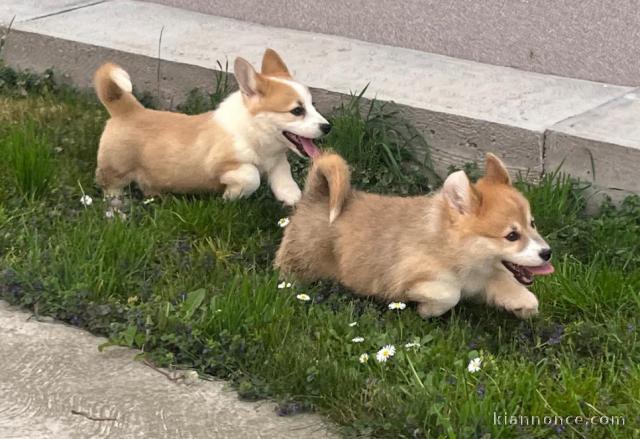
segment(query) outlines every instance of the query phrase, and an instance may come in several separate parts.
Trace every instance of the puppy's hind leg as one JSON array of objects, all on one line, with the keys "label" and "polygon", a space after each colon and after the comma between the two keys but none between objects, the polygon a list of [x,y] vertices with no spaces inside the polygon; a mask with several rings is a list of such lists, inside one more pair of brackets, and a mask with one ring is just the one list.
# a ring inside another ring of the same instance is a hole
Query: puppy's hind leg
[{"label": "puppy's hind leg", "polygon": [[110,167],[102,167],[98,166],[96,170],[96,182],[102,187],[105,198],[117,198],[121,196],[124,188],[131,183],[132,179],[128,174],[119,173],[114,169]]},{"label": "puppy's hind leg", "polygon": [[438,281],[426,281],[417,283],[406,293],[409,300],[418,302],[418,312],[423,318],[436,317],[445,313],[455,306],[459,301],[461,296],[461,292],[459,288],[446,282]]},{"label": "puppy's hind leg", "polygon": [[220,178],[220,182],[226,186],[223,196],[224,200],[231,200],[243,197],[247,197],[257,190],[260,184],[260,174],[257,168],[250,164],[242,164],[235,169],[225,172]]}]

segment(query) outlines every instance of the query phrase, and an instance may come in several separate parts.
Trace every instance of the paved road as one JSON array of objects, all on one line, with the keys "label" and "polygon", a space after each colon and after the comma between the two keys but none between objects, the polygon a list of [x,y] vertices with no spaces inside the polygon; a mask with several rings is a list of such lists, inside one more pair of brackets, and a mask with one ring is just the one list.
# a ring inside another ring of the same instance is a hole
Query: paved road
[{"label": "paved road", "polygon": [[105,340],[73,327],[53,322],[45,323],[29,319],[30,314],[15,309],[0,300],[0,437],[4,439],[15,438],[178,438],[326,438],[331,436],[319,418],[311,414],[284,418],[276,416],[272,402],[250,403],[239,401],[235,392],[225,389],[224,382],[197,380],[190,384],[177,383],[133,358],[137,351],[124,348],[111,348],[101,353],[96,348]]}]

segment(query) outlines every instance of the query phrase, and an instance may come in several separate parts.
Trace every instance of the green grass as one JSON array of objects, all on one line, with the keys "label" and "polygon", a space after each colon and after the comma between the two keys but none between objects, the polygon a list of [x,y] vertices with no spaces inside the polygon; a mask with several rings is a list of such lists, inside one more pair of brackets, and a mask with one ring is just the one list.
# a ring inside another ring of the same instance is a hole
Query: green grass
[{"label": "green grass", "polygon": [[177,106],[178,111],[188,114],[199,114],[216,108],[231,91],[231,85],[230,80],[231,76],[228,72],[228,61],[224,65],[218,60],[218,70],[216,71],[214,84],[215,84],[213,92],[206,93],[197,88],[190,91],[185,101]]},{"label": "green grass", "polygon": [[10,181],[23,196],[32,197],[39,197],[43,195],[49,186],[53,184],[53,163],[52,159],[53,149],[47,142],[47,140],[38,129],[34,121],[27,120],[19,125],[13,125],[8,128],[4,136],[0,141],[0,154],[3,158],[3,170],[11,176]]},{"label": "green grass", "polygon": [[[289,214],[264,187],[249,199],[225,203],[217,196],[166,197],[145,205],[136,190],[124,202],[125,219],[105,217],[106,206],[93,182],[96,148],[106,114],[93,97],[58,88],[36,76],[25,82],[13,73],[0,71],[13,82],[0,90],[0,152],[21,142],[29,148],[46,148],[46,161],[19,171],[2,160],[0,178],[0,297],[110,337],[111,342],[141,348],[157,364],[187,368],[232,381],[243,398],[274,398],[282,415],[313,409],[337,424],[344,435],[364,437],[547,437],[555,435],[591,437],[639,437],[640,341],[637,331],[640,313],[640,199],[632,196],[618,210],[607,204],[597,216],[587,217],[584,186],[559,174],[548,175],[539,185],[519,184],[532,202],[538,225],[554,246],[557,274],[537,280],[533,288],[541,303],[541,317],[522,322],[505,313],[481,305],[463,304],[442,318],[423,321],[411,306],[402,311],[389,311],[385,305],[352,296],[338,285],[322,283],[278,289],[279,275],[270,267],[282,232],[276,220]],[[355,98],[330,114],[336,130],[326,142],[348,157],[354,168],[354,182],[363,189],[399,194],[424,192],[438,184],[426,161],[415,158],[408,148],[423,142],[392,108],[366,104]],[[625,426],[564,426],[563,430],[543,425],[523,427],[494,425],[493,416],[507,415],[568,416],[625,416]],[[37,198],[16,190],[15,172],[41,182],[40,166],[50,170]],[[373,355],[384,344],[395,344],[398,353],[386,364],[377,363]],[[466,369],[470,357],[483,357],[482,371],[472,374]],[[307,162],[295,160],[294,169],[300,182]],[[92,196],[95,202],[87,208],[78,201],[84,192]],[[303,291],[313,299],[305,304],[294,297]],[[198,109],[212,108],[217,98],[209,98]],[[367,364],[358,363],[360,353],[372,355]],[[404,343],[419,342],[418,349],[404,349]],[[350,342],[357,335],[366,338],[362,344]]]},{"label": "green grass", "polygon": [[[343,156],[353,166],[353,179],[355,187],[362,187],[379,192],[383,192],[393,188],[395,193],[402,194],[423,193],[441,182],[439,177],[433,172],[427,143],[414,127],[409,124],[399,115],[399,111],[388,104],[377,101],[367,101],[362,97],[366,91],[366,86],[360,94],[353,95],[349,101],[343,103],[333,111],[331,120],[333,127],[324,142]],[[425,157],[420,158],[412,152],[418,150],[426,153]],[[412,172],[407,172],[407,166],[412,167]]]}]

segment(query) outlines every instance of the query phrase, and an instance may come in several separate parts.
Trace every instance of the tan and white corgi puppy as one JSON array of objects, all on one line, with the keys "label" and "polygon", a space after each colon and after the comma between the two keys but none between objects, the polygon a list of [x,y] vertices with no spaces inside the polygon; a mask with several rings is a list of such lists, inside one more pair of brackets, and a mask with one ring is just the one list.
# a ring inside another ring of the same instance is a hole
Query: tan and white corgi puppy
[{"label": "tan and white corgi puppy", "polygon": [[95,86],[98,97],[111,115],[101,137],[97,160],[96,180],[107,196],[118,196],[129,183],[136,182],[147,196],[169,192],[180,193],[222,191],[226,200],[249,196],[259,187],[261,175],[266,175],[276,198],[288,205],[293,205],[300,199],[301,191],[292,177],[286,154],[290,150],[301,156],[316,156],[319,151],[312,140],[328,132],[331,126],[315,108],[308,88],[292,78],[286,65],[275,51],[267,49],[263,57],[261,73],[256,72],[249,62],[241,58],[235,59],[234,74],[240,89],[226,98],[215,111],[193,116],[144,108],[132,94],[132,84],[128,74],[119,66],[109,63],[100,66],[95,75]]},{"label": "tan and white corgi puppy", "polygon": [[463,298],[477,296],[489,304],[509,310],[522,319],[538,313],[538,299],[525,286],[532,284],[534,275],[547,275],[555,270],[550,263],[551,249],[537,231],[527,199],[512,186],[510,177],[502,162],[492,154],[487,154],[484,177],[473,185],[462,170],[449,175],[441,189],[430,196],[408,197],[383,196],[351,190],[348,166],[337,154],[324,154],[315,159],[308,176],[303,196],[285,231],[275,262],[282,272],[309,281],[325,278],[336,280],[360,294],[378,297],[386,301],[417,301],[417,310],[422,317],[439,316],[451,309]]}]

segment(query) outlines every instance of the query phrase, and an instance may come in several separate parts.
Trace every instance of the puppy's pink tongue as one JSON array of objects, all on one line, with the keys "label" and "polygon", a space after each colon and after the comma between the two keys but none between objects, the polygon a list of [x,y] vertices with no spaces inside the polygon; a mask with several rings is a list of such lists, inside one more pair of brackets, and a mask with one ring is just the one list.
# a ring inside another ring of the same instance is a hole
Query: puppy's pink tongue
[{"label": "puppy's pink tongue", "polygon": [[300,140],[304,150],[307,154],[309,157],[314,158],[320,155],[320,151],[316,145],[314,143],[312,139],[304,137],[299,137]]},{"label": "puppy's pink tongue", "polygon": [[539,266],[535,266],[533,267],[529,266],[525,267],[527,271],[535,275],[547,275],[552,274],[555,270],[552,264],[548,262],[545,262],[545,263]]}]

